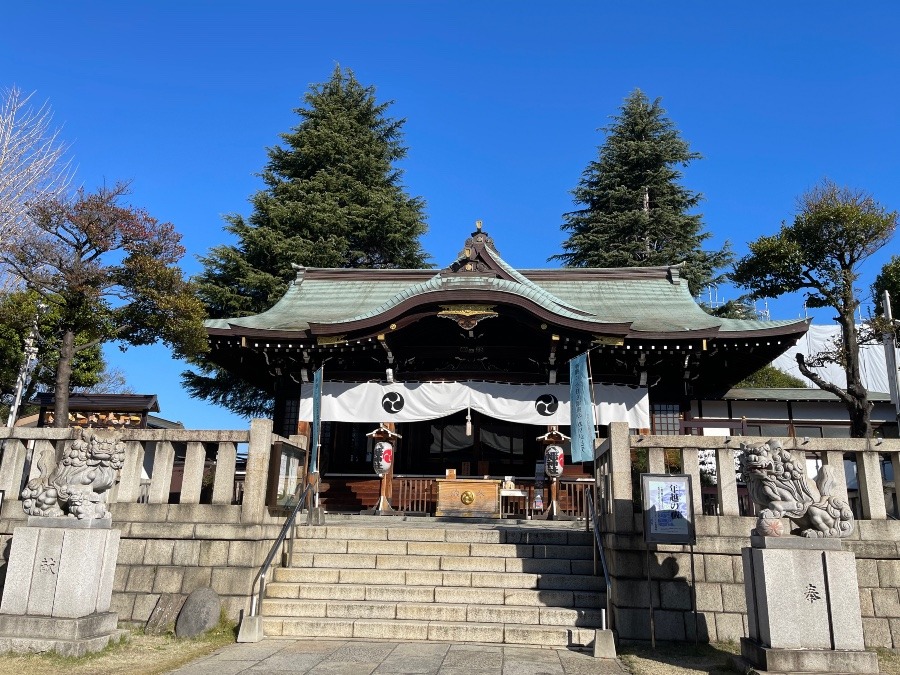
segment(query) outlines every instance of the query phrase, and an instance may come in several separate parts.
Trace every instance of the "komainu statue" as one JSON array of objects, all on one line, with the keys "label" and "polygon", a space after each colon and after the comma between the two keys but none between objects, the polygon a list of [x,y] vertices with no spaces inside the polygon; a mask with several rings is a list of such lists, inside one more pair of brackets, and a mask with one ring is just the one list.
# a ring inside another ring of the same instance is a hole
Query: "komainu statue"
[{"label": "komainu statue", "polygon": [[813,484],[806,476],[805,457],[794,458],[790,451],[783,448],[779,441],[773,439],[759,446],[742,443],[740,461],[741,471],[751,498],[761,508],[755,532],[763,536],[780,536],[784,535],[781,518],[788,517],[800,528],[800,535],[811,538],[822,537],[845,537],[852,533],[855,525],[853,515],[847,503],[830,494],[835,484],[834,469],[830,466],[822,466]]},{"label": "komainu statue", "polygon": [[47,469],[40,461],[41,477],[30,480],[22,494],[23,508],[28,515],[49,517],[66,516],[81,519],[104,518],[110,514],[101,495],[115,484],[116,472],[124,465],[125,445],[118,430],[79,429],[75,439],[65,450],[53,471],[47,476]]}]

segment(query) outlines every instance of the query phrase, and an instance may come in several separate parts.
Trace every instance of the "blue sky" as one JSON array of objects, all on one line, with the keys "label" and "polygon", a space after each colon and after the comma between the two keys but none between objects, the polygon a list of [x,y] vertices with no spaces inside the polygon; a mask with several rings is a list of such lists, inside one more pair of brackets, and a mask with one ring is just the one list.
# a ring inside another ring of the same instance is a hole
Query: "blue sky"
[{"label": "blue sky", "polygon": [[[774,231],[793,214],[796,197],[823,177],[871,191],[883,204],[900,209],[900,135],[898,131],[900,6],[890,2],[554,2],[503,1],[483,2],[203,2],[158,0],[153,2],[19,2],[4,7],[4,36],[0,44],[0,89],[14,84],[50,102],[78,167],[78,180],[89,188],[120,179],[133,180],[133,203],[176,225],[189,252],[183,266],[191,275],[200,269],[195,257],[225,239],[221,214],[249,212],[247,198],[262,185],[256,176],[266,161],[265,148],[298,121],[293,112],[310,83],[326,80],[337,62],[353,69],[361,82],[376,86],[380,100],[394,100],[391,115],[406,118],[404,181],[410,193],[426,199],[430,230],[423,242],[439,267],[451,260],[476,219],[482,219],[504,258],[517,267],[540,267],[561,248],[561,214],[572,209],[570,192],[603,139],[599,130],[635,86],[658,98],[701,159],[686,170],[684,184],[706,195],[701,210],[714,247],[730,240],[737,254],[745,254],[747,242]],[[183,394],[177,379],[183,366],[160,347],[106,352],[137,393],[158,393],[163,415],[194,428],[243,427],[243,420]],[[802,300],[791,298],[768,303],[774,319],[802,316]],[[897,248],[895,240],[866,269],[865,285]]]}]

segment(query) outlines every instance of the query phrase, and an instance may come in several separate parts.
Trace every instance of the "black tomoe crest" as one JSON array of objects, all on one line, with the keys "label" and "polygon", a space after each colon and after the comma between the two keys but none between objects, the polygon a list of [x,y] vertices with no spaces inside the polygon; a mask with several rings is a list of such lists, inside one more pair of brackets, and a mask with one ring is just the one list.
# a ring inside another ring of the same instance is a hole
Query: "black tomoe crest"
[{"label": "black tomoe crest", "polygon": [[551,394],[543,394],[536,399],[535,404],[536,411],[542,416],[552,416],[558,410],[558,401],[557,397]]},{"label": "black tomoe crest", "polygon": [[381,404],[383,408],[387,413],[394,414],[398,413],[404,406],[405,402],[403,396],[398,392],[387,392],[382,398]]}]

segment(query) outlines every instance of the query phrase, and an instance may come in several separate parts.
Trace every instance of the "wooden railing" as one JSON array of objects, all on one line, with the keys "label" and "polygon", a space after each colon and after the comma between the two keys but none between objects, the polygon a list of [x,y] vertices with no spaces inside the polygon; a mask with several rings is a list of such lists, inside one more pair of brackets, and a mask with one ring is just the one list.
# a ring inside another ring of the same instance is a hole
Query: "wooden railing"
[{"label": "wooden railing", "polygon": [[[405,476],[395,476],[393,506],[398,511],[430,514],[434,512],[435,493],[434,488],[436,477],[421,476],[417,477]],[[590,479],[572,480],[563,479],[560,483],[559,497],[560,503],[560,512],[565,515],[583,519],[586,513],[585,491],[592,488],[594,481]],[[515,482],[517,490],[528,491],[528,504],[533,504],[535,489],[534,479],[516,478]],[[513,509],[511,514],[524,516],[526,510],[520,500],[509,505]],[[546,488],[543,505],[547,505]]]},{"label": "wooden railing", "polygon": [[394,479],[395,487],[398,491],[395,500],[394,509],[406,512],[431,514],[434,510],[434,484],[435,478],[425,477],[407,477],[401,476]]}]

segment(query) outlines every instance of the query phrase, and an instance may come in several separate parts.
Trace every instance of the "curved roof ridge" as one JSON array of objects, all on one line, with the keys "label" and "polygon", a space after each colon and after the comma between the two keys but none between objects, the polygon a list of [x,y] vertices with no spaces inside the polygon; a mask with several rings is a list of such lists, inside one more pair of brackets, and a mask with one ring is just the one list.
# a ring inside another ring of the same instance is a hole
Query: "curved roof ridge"
[{"label": "curved roof ridge", "polygon": [[485,246],[501,269],[518,282],[536,291],[544,294],[557,305],[581,313],[586,316],[592,316],[591,313],[561,299],[546,289],[545,289],[529,279],[520,272],[507,263],[500,255],[497,250],[488,244]]},{"label": "curved roof ridge", "polygon": [[[453,290],[453,287],[462,288],[473,288],[484,287],[495,291],[512,294],[532,301],[545,309],[561,316],[580,321],[591,320],[600,323],[606,323],[594,315],[577,309],[573,311],[567,303],[557,302],[555,297],[535,284],[522,284],[508,280],[485,276],[442,276],[438,274],[429,280],[409,287],[398,293],[380,305],[358,315],[331,322],[335,324],[349,323],[364,320],[386,312],[413,297],[443,290]],[[524,293],[520,286],[527,288]]]}]

